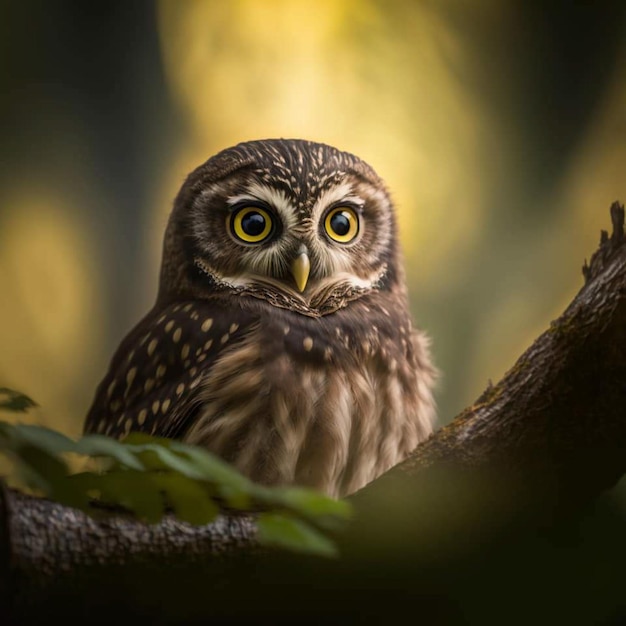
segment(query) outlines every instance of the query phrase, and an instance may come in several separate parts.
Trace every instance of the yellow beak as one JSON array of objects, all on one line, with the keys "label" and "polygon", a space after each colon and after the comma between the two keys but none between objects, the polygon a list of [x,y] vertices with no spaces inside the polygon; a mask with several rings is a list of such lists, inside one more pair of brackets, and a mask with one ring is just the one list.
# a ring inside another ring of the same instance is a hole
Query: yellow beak
[{"label": "yellow beak", "polygon": [[307,284],[310,271],[310,261],[307,252],[300,252],[292,262],[290,269],[299,291],[302,292],[305,290]]}]

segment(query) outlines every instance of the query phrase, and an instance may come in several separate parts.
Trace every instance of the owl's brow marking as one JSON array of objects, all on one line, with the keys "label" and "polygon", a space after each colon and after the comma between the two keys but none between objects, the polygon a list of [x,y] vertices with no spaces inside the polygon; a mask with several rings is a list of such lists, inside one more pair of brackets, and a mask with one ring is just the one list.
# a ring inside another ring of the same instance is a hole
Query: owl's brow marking
[{"label": "owl's brow marking", "polygon": [[249,192],[230,197],[226,199],[226,203],[231,207],[235,206],[244,202],[256,202],[260,201],[265,202],[277,208],[282,208],[289,209],[291,205],[284,192],[269,186],[254,183],[248,187]]},{"label": "owl's brow marking", "polygon": [[356,206],[358,209],[362,209],[365,204],[365,200],[358,196],[345,196],[336,202],[337,205],[344,203]]},{"label": "owl's brow marking", "polygon": [[271,186],[254,182],[247,187],[247,193],[240,194],[226,198],[226,204],[232,207],[243,202],[265,202],[276,210],[285,228],[289,229],[295,227],[295,208],[284,191],[275,188]]},{"label": "owl's brow marking", "polygon": [[358,196],[353,195],[353,189],[351,184],[345,182],[329,188],[322,193],[318,199],[313,209],[312,216],[315,222],[319,221],[323,212],[332,204],[338,204],[342,202],[348,202],[362,208],[366,202]]}]

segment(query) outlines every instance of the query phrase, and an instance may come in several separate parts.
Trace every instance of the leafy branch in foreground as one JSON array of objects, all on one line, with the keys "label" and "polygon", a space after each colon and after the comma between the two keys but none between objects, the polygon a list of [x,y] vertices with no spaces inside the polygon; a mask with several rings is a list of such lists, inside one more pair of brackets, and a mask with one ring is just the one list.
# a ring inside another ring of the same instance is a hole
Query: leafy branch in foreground
[{"label": "leafy branch in foreground", "polygon": [[7,388],[0,387],[0,410],[4,410],[16,412],[24,412],[33,407],[38,405],[30,398],[24,394]]},{"label": "leafy branch in foreground", "polygon": [[[254,483],[223,461],[201,448],[166,439],[133,432],[122,441],[99,435],[88,435],[76,441],[56,431],[40,426],[0,422],[0,453],[8,457],[15,468],[18,482],[58,502],[84,511],[92,515],[105,515],[111,508],[133,514],[145,522],[156,523],[169,511],[182,520],[195,525],[207,524],[216,518],[221,508],[258,513],[259,543],[326,556],[336,555],[336,547],[329,535],[342,529],[350,516],[350,505],[308,489],[267,487]],[[93,470],[73,472],[69,458],[72,454],[84,458]],[[10,392],[18,399],[21,394]]]}]

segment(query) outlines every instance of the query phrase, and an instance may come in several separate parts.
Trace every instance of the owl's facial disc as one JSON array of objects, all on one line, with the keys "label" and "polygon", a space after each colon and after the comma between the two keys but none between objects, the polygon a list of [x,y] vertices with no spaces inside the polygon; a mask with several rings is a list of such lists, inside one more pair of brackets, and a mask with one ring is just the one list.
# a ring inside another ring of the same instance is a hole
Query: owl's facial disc
[{"label": "owl's facial disc", "polygon": [[309,188],[306,193],[293,191],[285,183],[279,186],[260,180],[254,175],[230,180],[207,188],[194,205],[192,231],[197,239],[195,265],[220,288],[266,300],[275,306],[284,301],[290,303],[288,308],[328,312],[338,302],[344,303],[378,289],[387,271],[389,258],[388,247],[391,236],[390,206],[385,191],[374,187],[368,181],[342,173],[340,178],[336,177]]},{"label": "owl's facial disc", "polygon": [[362,285],[362,277],[356,273],[354,252],[349,249],[358,241],[362,231],[362,200],[352,194],[349,185],[337,186],[334,196],[322,198],[322,203],[312,201],[306,209],[306,203],[287,196],[283,191],[254,182],[246,192],[225,198],[230,210],[225,220],[226,232],[239,249],[237,271],[221,278],[237,285],[257,283],[269,284],[291,294],[295,291],[306,298],[323,283],[325,290],[336,278],[345,281],[348,277]]}]

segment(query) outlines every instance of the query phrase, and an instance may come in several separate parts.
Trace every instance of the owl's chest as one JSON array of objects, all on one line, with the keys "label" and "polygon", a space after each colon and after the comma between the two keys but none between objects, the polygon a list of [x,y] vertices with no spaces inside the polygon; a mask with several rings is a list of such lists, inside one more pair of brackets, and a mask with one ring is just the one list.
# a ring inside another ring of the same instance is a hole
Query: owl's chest
[{"label": "owl's chest", "polygon": [[255,480],[269,484],[301,484],[321,489],[334,496],[339,496],[356,490],[402,459],[419,441],[420,428],[417,407],[397,374],[377,349],[357,350],[341,332],[316,332],[286,325],[269,335],[260,327],[217,361],[202,383],[203,414],[186,436],[188,441],[206,446],[232,463]]}]

